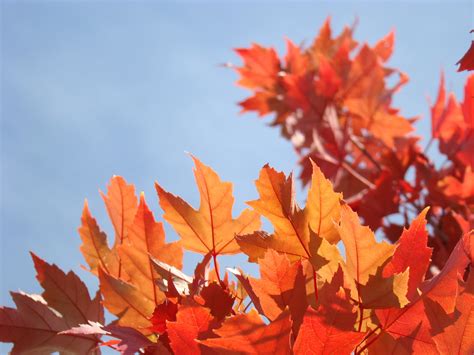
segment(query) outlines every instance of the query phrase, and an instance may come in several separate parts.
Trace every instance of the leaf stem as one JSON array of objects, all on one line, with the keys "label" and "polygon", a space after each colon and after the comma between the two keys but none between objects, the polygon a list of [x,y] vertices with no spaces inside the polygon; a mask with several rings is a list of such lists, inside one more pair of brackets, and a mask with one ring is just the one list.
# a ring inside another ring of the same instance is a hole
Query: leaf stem
[{"label": "leaf stem", "polygon": [[317,275],[316,271],[313,265],[313,281],[315,292],[315,298],[316,304],[318,301],[318,294],[317,279]]},{"label": "leaf stem", "polygon": [[362,306],[359,307],[360,314],[360,318],[358,328],[358,332],[360,332],[362,328],[363,319],[364,307]]},{"label": "leaf stem", "polygon": [[222,280],[221,280],[219,268],[217,261],[217,255],[214,249],[212,252],[212,254],[214,266],[218,281],[221,287],[225,288],[225,286]]}]

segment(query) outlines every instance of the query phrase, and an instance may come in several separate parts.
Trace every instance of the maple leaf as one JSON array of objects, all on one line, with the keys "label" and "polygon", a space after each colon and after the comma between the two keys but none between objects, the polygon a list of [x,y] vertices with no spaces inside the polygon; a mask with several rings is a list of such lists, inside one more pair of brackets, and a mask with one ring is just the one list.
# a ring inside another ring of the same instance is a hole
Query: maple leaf
[{"label": "maple leaf", "polygon": [[[339,220],[341,194],[335,193],[330,182],[326,180],[318,167],[313,163],[312,183],[308,193],[308,198],[305,209],[302,209],[296,204],[292,174],[287,179],[284,174],[276,171],[267,165],[262,168],[259,178],[256,182],[257,189],[261,198],[247,203],[259,213],[270,220],[275,229],[271,237],[261,233],[256,233],[249,235],[241,235],[237,239],[242,249],[249,257],[249,261],[256,261],[264,256],[266,250],[271,249],[287,255],[290,261],[296,261],[302,258],[309,259],[321,276],[330,277],[337,268],[338,260],[333,260],[333,256],[338,255],[337,248],[329,243],[338,242],[338,236],[333,222]],[[318,270],[327,264],[328,271]]]},{"label": "maple leaf", "polygon": [[288,315],[284,312],[275,320],[266,325],[255,310],[252,310],[246,314],[237,315],[226,320],[221,327],[212,331],[220,337],[200,341],[200,343],[205,345],[221,353],[228,353],[237,352],[241,354],[256,354],[260,353],[273,354],[290,354],[290,337],[291,323]]},{"label": "maple leaf", "polygon": [[120,176],[113,176],[109,183],[106,194],[101,192],[101,195],[104,201],[108,213],[114,228],[116,237],[115,242],[117,244],[122,244],[127,237],[128,231],[134,219],[137,206],[137,199],[135,193],[135,189],[133,185],[129,184]]},{"label": "maple leaf", "polygon": [[[388,215],[398,212],[400,199],[397,193],[395,184],[394,183],[394,177],[391,172],[384,170],[375,181],[375,186],[367,192],[357,209],[357,213],[364,218],[364,222],[372,229],[375,230],[383,224],[383,218]],[[373,201],[384,201],[384,204],[374,204]]]},{"label": "maple leaf", "polygon": [[451,93],[448,98],[447,105],[446,102],[446,94],[444,74],[442,74],[436,102],[434,104],[431,108],[432,132],[433,138],[438,138],[444,141],[449,141],[455,135],[458,130],[464,130],[464,123],[462,111],[453,94]]},{"label": "maple leaf", "polygon": [[199,211],[194,209],[180,198],[165,191],[159,184],[155,183],[161,206],[165,213],[163,217],[170,223],[181,237],[181,245],[186,249],[203,254],[211,253],[214,257],[219,254],[234,254],[241,250],[234,238],[235,234],[250,233],[260,227],[259,215],[247,209],[236,219],[232,219],[232,207],[234,200],[232,193],[232,183],[222,182],[216,173],[210,168],[202,163],[196,158],[192,156],[195,166],[194,172],[201,199]]},{"label": "maple leaf", "polygon": [[385,266],[383,272],[383,277],[388,277],[406,270],[409,268],[409,277],[407,298],[411,300],[417,295],[417,288],[422,282],[429,267],[432,249],[427,247],[428,235],[426,228],[426,215],[429,208],[425,208],[411,224],[408,229],[404,229],[398,242],[392,259]]},{"label": "maple leaf", "polygon": [[236,68],[242,77],[237,84],[247,88],[261,88],[272,89],[277,80],[280,69],[280,62],[274,48],[265,48],[254,43],[250,49],[239,48],[234,50],[244,61],[244,67]]},{"label": "maple leaf", "polygon": [[288,259],[285,254],[279,254],[270,248],[265,254],[264,258],[259,260],[261,279],[250,278],[250,284],[254,292],[258,298],[265,316],[271,320],[275,320],[286,308],[289,308],[294,327],[293,329],[297,330],[302,321],[307,306],[306,301],[306,296],[305,279],[302,269],[301,262],[291,263]]},{"label": "maple leaf", "polygon": [[455,203],[464,202],[467,204],[474,204],[474,173],[469,165],[465,170],[461,181],[457,178],[451,175],[447,176],[443,179],[438,182],[438,186],[442,189],[447,199]]},{"label": "maple leaf", "polygon": [[[471,71],[469,70],[474,70],[474,41],[471,41],[471,45],[470,47],[464,55],[456,64],[459,65],[458,72],[464,71],[466,70]],[[472,29],[471,33],[474,32]]]},{"label": "maple leaf", "polygon": [[118,274],[119,264],[118,256],[115,249],[108,248],[107,237],[105,233],[101,231],[96,221],[92,216],[89,209],[87,200],[85,200],[84,206],[81,219],[82,224],[78,229],[82,242],[80,249],[84,257],[90,268],[91,272],[97,275],[99,266],[101,267],[110,274],[116,275]]},{"label": "maple leaf", "polygon": [[149,332],[149,328],[151,324],[149,320],[155,308],[155,303],[147,297],[134,286],[122,280],[116,278],[108,274],[104,270],[99,269],[100,290],[104,298],[103,304],[110,312],[118,317],[118,325],[122,326],[133,327],[145,333]]},{"label": "maple leaf", "polygon": [[58,352],[72,354],[100,354],[100,351],[96,349],[99,341],[95,335],[76,336],[74,335],[62,335],[57,333],[70,329],[65,319],[58,313],[49,307],[41,296],[22,293],[11,292],[11,295],[16,305],[17,309],[6,307],[0,307],[0,341],[14,343],[12,354],[41,353],[47,353]]},{"label": "maple leaf", "polygon": [[[107,195],[101,192],[106,208],[115,231],[115,247],[123,244],[126,239],[128,234],[128,230],[134,219],[137,206],[137,200],[134,186],[127,184],[123,178],[119,176],[113,176],[107,188]],[[120,279],[122,271],[121,268],[123,266],[119,263],[118,272],[118,276]]]},{"label": "maple leaf", "polygon": [[474,128],[474,74],[471,74],[466,81],[464,89],[464,100],[462,105],[462,109],[465,121],[467,125]]},{"label": "maple leaf", "polygon": [[192,304],[186,304],[184,305],[180,305],[174,322],[167,321],[167,328],[170,341],[170,345],[173,351],[177,354],[201,354],[201,346],[196,340],[205,338],[210,336],[210,329],[216,325],[210,312],[207,308]]},{"label": "maple leaf", "polygon": [[[436,329],[438,333],[434,334],[433,339],[439,352],[443,354],[469,354],[474,352],[474,295],[470,292],[466,290],[457,297],[456,308],[457,313],[448,319],[448,325],[441,329]],[[440,312],[434,315],[438,318],[440,317]]]},{"label": "maple leaf", "polygon": [[166,321],[176,321],[176,314],[178,310],[178,304],[170,300],[166,299],[163,303],[157,305],[150,320],[152,324],[151,329],[154,333],[162,334],[166,332],[167,328]]},{"label": "maple leaf", "polygon": [[31,252],[31,254],[37,274],[37,278],[44,290],[42,295],[47,304],[63,315],[63,318],[69,327],[82,323],[86,323],[89,321],[104,322],[104,315],[99,292],[92,300],[85,285],[74,272],[65,273],[55,265],[49,264]]},{"label": "maple leaf", "polygon": [[295,75],[299,75],[305,72],[309,63],[307,55],[304,54],[299,46],[296,45],[289,39],[286,40],[287,48],[287,53],[285,57],[285,71]]},{"label": "maple leaf", "polygon": [[412,302],[407,306],[401,309],[396,308],[375,310],[375,312],[380,322],[381,329],[389,334],[401,343],[410,343],[403,346],[418,351],[426,353],[436,353],[436,347],[431,332],[430,322],[426,313],[424,300],[428,298],[437,303],[442,311],[447,314],[451,314],[455,309],[457,296],[459,292],[459,280],[468,265],[472,262],[474,255],[474,233],[466,234],[460,239],[443,269],[439,274],[424,283],[421,287],[421,294]]},{"label": "maple leaf", "polygon": [[231,313],[235,298],[232,295],[228,289],[222,288],[217,282],[212,282],[208,285],[203,287],[199,295],[205,300],[204,306],[210,309],[212,315],[217,319],[221,320],[227,316]]},{"label": "maple leaf", "polygon": [[346,275],[350,276],[349,281],[351,284],[351,294],[352,298],[364,304],[370,308],[383,308],[392,306],[395,304],[402,306],[409,302],[406,297],[408,278],[408,271],[404,273],[391,276],[391,278],[386,278],[382,277],[382,267],[394,253],[394,246],[385,242],[377,243],[373,232],[367,227],[361,225],[357,214],[350,209],[347,205],[343,205],[341,211],[341,220],[338,229],[345,248],[346,256]]},{"label": "maple leaf", "polygon": [[[344,104],[355,117],[354,127],[358,130],[365,128],[371,132],[385,143],[389,147],[393,147],[394,137],[402,137],[414,129],[410,122],[397,114],[397,110],[392,109],[388,106],[390,97],[389,95],[382,96],[387,90],[385,87],[385,78],[386,74],[383,67],[379,63],[377,53],[365,44],[360,50],[353,62],[346,85],[341,94],[345,98]],[[398,86],[403,84],[406,79],[402,78]]]},{"label": "maple leaf", "polygon": [[366,334],[365,332],[359,332],[352,330],[358,314],[352,312],[353,306],[348,302],[344,300],[342,289],[334,299],[330,307],[324,306],[320,306],[317,311],[309,306],[305,315],[293,349],[295,353],[330,354],[351,354],[355,347],[362,341]]},{"label": "maple leaf", "polygon": [[396,32],[392,31],[389,33],[383,38],[377,42],[373,49],[374,51],[382,61],[386,61],[390,58],[393,53],[395,38],[395,33]]},{"label": "maple leaf", "polygon": [[120,246],[119,251],[123,266],[127,274],[130,278],[129,282],[134,285],[148,298],[156,304],[160,303],[164,299],[164,295],[159,289],[155,281],[158,275],[154,268],[150,257],[155,258],[178,268],[182,268],[182,249],[178,242],[169,243],[165,243],[165,237],[162,223],[156,222],[152,213],[146,203],[144,193],[140,194],[140,202],[134,219],[128,230],[128,237],[126,242]]},{"label": "maple leaf", "polygon": [[451,159],[459,161],[464,165],[474,167],[474,159],[472,153],[474,147],[472,138],[474,134],[474,120],[473,107],[472,103],[473,99],[474,75],[471,75],[466,82],[464,102],[460,105],[455,98],[454,94],[450,94],[445,107],[446,95],[444,84],[444,77],[442,76],[437,100],[431,109],[432,127],[432,132],[433,138],[438,138],[440,142],[440,151],[445,154]]},{"label": "maple leaf", "polygon": [[154,343],[142,334],[133,328],[127,327],[122,327],[114,325],[103,326],[101,323],[89,321],[88,323],[79,325],[78,327],[74,327],[66,331],[63,331],[59,334],[68,335],[75,335],[79,336],[88,335],[105,335],[119,339],[118,341],[112,340],[100,345],[104,346],[107,345],[121,353],[123,355],[132,355],[138,353],[142,350],[152,349],[159,352],[161,354],[168,354],[167,349],[159,345],[159,343]]}]

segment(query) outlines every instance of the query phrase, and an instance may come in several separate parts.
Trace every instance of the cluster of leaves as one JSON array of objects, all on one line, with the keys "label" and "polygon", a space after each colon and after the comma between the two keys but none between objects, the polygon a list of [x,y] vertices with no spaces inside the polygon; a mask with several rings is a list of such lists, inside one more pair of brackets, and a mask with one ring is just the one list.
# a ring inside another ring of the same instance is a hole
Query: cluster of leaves
[{"label": "cluster of leaves", "polygon": [[[14,343],[12,353],[99,354],[104,346],[126,354],[219,353],[411,354],[474,354],[474,237],[472,213],[474,206],[474,139],[474,75],[468,78],[462,104],[446,93],[442,77],[437,100],[431,108],[432,138],[423,152],[416,137],[411,135],[413,119],[405,119],[391,104],[394,93],[409,80],[404,73],[385,66],[393,47],[393,33],[371,47],[353,40],[353,28],[346,28],[334,39],[328,20],[312,45],[305,49],[288,42],[288,52],[282,62],[273,49],[259,46],[237,50],[244,60],[239,84],[254,91],[254,95],[241,103],[243,110],[277,114],[273,124],[281,127],[283,136],[292,141],[302,161],[301,181],[309,185],[304,208],[296,204],[294,178],[265,165],[255,183],[259,196],[237,218],[233,218],[232,184],[221,180],[213,170],[194,157],[196,181],[201,200],[199,210],[155,184],[164,219],[174,228],[181,240],[167,243],[162,222],[157,222],[142,193],[138,199],[134,187],[118,176],[112,178],[103,199],[116,236],[111,247],[85,202],[79,232],[82,241],[81,250],[90,272],[98,277],[99,289],[93,298],[75,272],[68,273],[32,254],[38,280],[44,290],[41,295],[11,292],[16,308],[0,307],[0,341]],[[259,266],[260,278],[251,277],[239,268],[219,269],[219,256],[242,253]],[[182,273],[183,250],[203,255],[192,276]],[[435,138],[447,160],[437,167],[425,154]],[[460,61],[460,70],[472,70],[472,49]],[[386,217],[401,212],[405,225],[393,223]],[[261,216],[273,225],[273,232],[261,231]],[[117,318],[106,325],[104,308]],[[398,74],[398,83],[388,88],[386,80]],[[378,228],[392,245],[374,235]]]},{"label": "cluster of leaves", "polygon": [[[233,199],[231,183],[223,182],[213,170],[194,157],[195,177],[201,200],[198,210],[155,184],[164,218],[180,236],[180,241],[167,243],[162,223],[155,221],[142,192],[138,201],[133,187],[120,177],[113,177],[103,198],[115,232],[115,241],[112,248],[90,212],[86,201],[79,230],[82,241],[81,250],[91,272],[99,277],[100,290],[92,299],[84,285],[74,272],[66,273],[32,254],[38,280],[45,291],[40,295],[11,293],[17,308],[0,307],[0,341],[14,343],[13,353],[42,353],[58,351],[62,354],[100,353],[100,347],[107,346],[126,354],[206,353],[275,354],[305,353],[326,354],[446,353],[473,353],[474,346],[474,232],[467,233],[460,239],[443,269],[437,276],[425,281],[432,251],[427,245],[426,209],[403,231],[396,245],[377,241],[372,230],[361,224],[358,215],[344,201],[314,162],[305,208],[296,204],[293,178],[268,166],[263,167],[256,182],[259,198],[247,203],[252,209],[244,210],[237,219],[232,217]],[[259,264],[260,278],[249,277],[240,268],[219,270],[218,256],[245,253],[250,261]],[[191,277],[181,272],[183,249],[204,255]],[[269,220],[275,230],[270,234],[260,230],[260,216]],[[103,306],[117,318],[105,326]],[[341,255],[342,244],[346,255]]]},{"label": "cluster of leaves", "polygon": [[[273,125],[280,127],[282,136],[291,141],[300,159],[302,183],[307,184],[311,175],[311,159],[319,165],[324,173],[334,184],[336,191],[341,191],[350,205],[373,230],[377,230],[394,243],[405,226],[428,205],[432,207],[427,214],[430,231],[429,245],[434,248],[433,259],[434,271],[441,269],[462,234],[474,227],[472,216],[474,208],[474,107],[472,98],[474,94],[474,74],[467,79],[463,103],[459,103],[452,93],[447,96],[442,76],[437,100],[431,108],[432,131],[429,143],[422,150],[419,137],[412,134],[414,118],[404,118],[392,104],[393,95],[408,81],[408,76],[399,70],[385,66],[393,51],[394,34],[390,33],[373,46],[356,42],[353,37],[354,28],[345,27],[339,36],[334,36],[328,19],[309,47],[297,46],[288,39],[286,56],[280,59],[275,50],[254,44],[249,48],[235,50],[243,60],[243,66],[235,68],[240,76],[237,84],[252,91],[252,96],[240,103],[243,112],[252,111],[261,116],[274,113]],[[445,161],[437,166],[427,155],[433,140],[438,140],[441,153],[445,155]],[[460,62],[460,70],[472,69],[472,48]]]}]

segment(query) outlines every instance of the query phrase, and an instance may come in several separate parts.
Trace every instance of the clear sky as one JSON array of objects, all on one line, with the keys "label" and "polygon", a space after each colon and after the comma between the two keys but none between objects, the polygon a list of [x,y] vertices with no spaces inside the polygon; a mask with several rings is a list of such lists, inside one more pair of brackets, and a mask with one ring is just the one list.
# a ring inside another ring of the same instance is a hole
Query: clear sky
[{"label": "clear sky", "polygon": [[[396,96],[395,102],[406,116],[422,115],[418,132],[425,137],[430,132],[428,97],[435,98],[441,68],[446,72],[447,86],[460,97],[466,74],[455,73],[455,64],[470,45],[469,29],[474,28],[473,1],[373,2],[265,2],[235,1],[231,2],[93,1],[3,1],[1,7],[1,209],[0,304],[12,305],[7,290],[39,291],[28,250],[66,270],[73,269],[92,287],[96,287],[94,279],[79,267],[84,261],[79,251],[80,239],[77,232],[84,198],[88,198],[92,212],[107,232],[112,230],[97,189],[104,190],[108,179],[114,174],[123,176],[145,194],[157,218],[162,220],[152,183],[157,180],[168,190],[197,205],[198,197],[192,174],[192,161],[184,152],[189,151],[214,168],[223,179],[234,182],[235,206],[240,212],[245,201],[257,197],[253,183],[261,166],[268,162],[277,168],[288,172],[296,168],[296,158],[289,143],[279,138],[278,130],[267,128],[265,122],[250,115],[240,116],[235,103],[246,96],[247,92],[235,86],[236,73],[218,65],[228,61],[240,63],[232,49],[256,42],[283,50],[285,35],[297,43],[310,42],[327,16],[331,14],[336,32],[359,17],[356,39],[373,43],[392,29],[396,29],[396,49],[390,64],[408,73],[412,81]],[[188,256],[185,271],[190,272],[196,259]],[[177,238],[167,226],[168,238]]]}]

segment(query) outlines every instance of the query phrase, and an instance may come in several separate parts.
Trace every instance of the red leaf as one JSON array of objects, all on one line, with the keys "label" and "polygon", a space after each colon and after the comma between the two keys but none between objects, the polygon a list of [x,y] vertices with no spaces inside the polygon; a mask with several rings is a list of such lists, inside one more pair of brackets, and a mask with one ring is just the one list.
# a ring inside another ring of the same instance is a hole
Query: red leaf
[{"label": "red leaf", "polygon": [[389,277],[395,274],[403,272],[409,267],[409,276],[407,297],[410,301],[418,294],[417,289],[423,280],[428,269],[432,252],[432,249],[427,247],[428,235],[426,228],[426,215],[429,208],[425,208],[420,214],[412,223],[407,231],[405,228],[399,240],[393,256],[389,263],[384,267],[383,274],[384,277]]},{"label": "red leaf", "polygon": [[37,274],[37,278],[44,290],[42,295],[50,307],[54,308],[62,314],[69,327],[82,323],[86,323],[89,321],[104,322],[104,313],[99,293],[92,300],[85,285],[74,272],[65,273],[54,264],[49,264],[37,256],[33,252],[31,254]]},{"label": "red leaf", "polygon": [[170,345],[173,351],[177,354],[201,354],[201,346],[194,340],[210,336],[209,331],[213,319],[209,310],[198,305],[181,305],[179,307],[175,322],[167,322],[168,334],[170,341]]},{"label": "red leaf", "polygon": [[469,71],[474,70],[474,41],[471,41],[471,45],[470,47],[464,55],[456,64],[459,65],[458,72],[462,71],[467,70]]},{"label": "red leaf", "polygon": [[14,344],[12,354],[43,354],[57,352],[84,354],[98,354],[96,350],[98,339],[92,335],[83,336],[69,335],[62,335],[57,333],[70,329],[63,317],[49,307],[41,296],[28,294],[11,292],[12,297],[18,309],[4,307],[0,307],[0,341],[5,342],[10,342]]},{"label": "red leaf", "polygon": [[201,290],[200,296],[204,299],[205,303],[204,306],[210,309],[212,315],[218,319],[222,319],[226,316],[230,315],[234,301],[234,297],[230,294],[228,290],[224,289],[216,282],[213,282],[206,286]]},{"label": "red leaf", "polygon": [[340,293],[334,298],[334,304],[330,307],[322,306],[316,311],[309,306],[307,310],[304,319],[294,346],[294,352],[297,354],[319,354],[323,355],[338,354],[351,354],[354,349],[362,340],[366,334],[362,332],[358,332],[354,331],[354,323],[357,317],[357,313],[352,313],[352,307],[348,302],[344,302]]},{"label": "red leaf", "polygon": [[283,313],[279,318],[267,325],[265,325],[259,316],[256,311],[251,311],[247,314],[237,315],[226,320],[220,329],[213,330],[219,337],[199,342],[221,353],[237,352],[243,354],[290,354],[290,337],[291,323],[287,314]]},{"label": "red leaf", "polygon": [[154,332],[159,334],[163,334],[167,329],[167,321],[176,321],[176,316],[178,309],[178,305],[174,302],[169,300],[165,300],[165,301],[157,306],[156,307],[150,320],[153,326],[149,329]]},{"label": "red leaf", "polygon": [[238,83],[240,85],[247,88],[257,88],[272,89],[277,81],[280,68],[280,62],[278,56],[273,48],[265,48],[254,43],[251,48],[247,49],[241,48],[235,50],[239,56],[244,60],[244,67],[237,68],[237,70],[242,76]]}]

